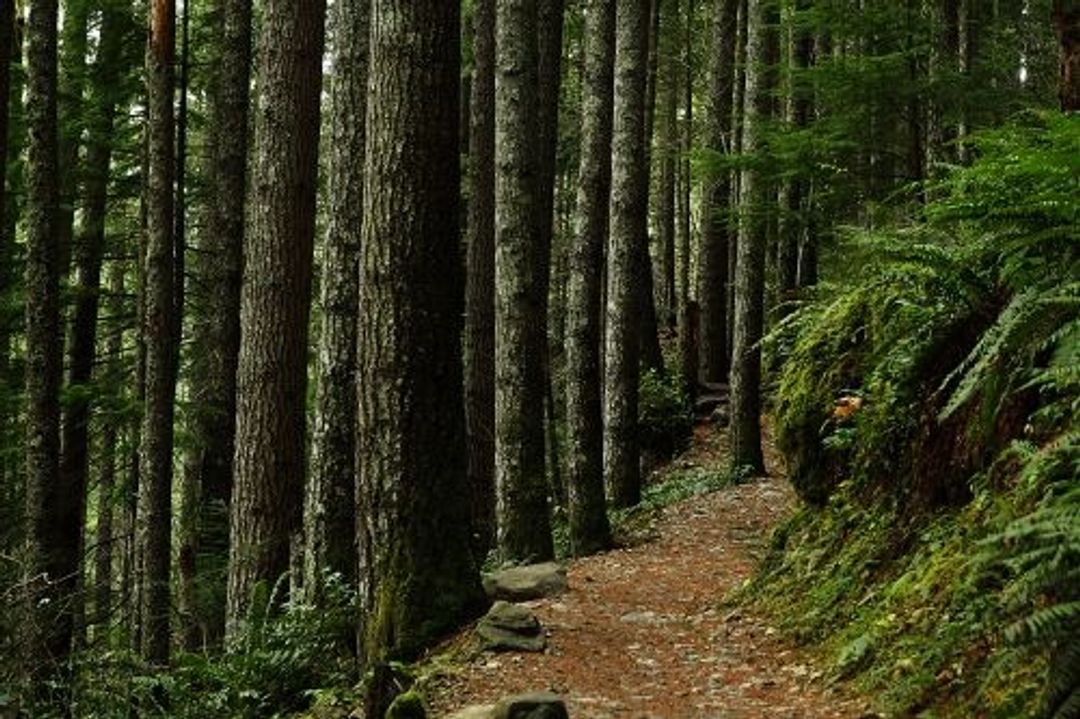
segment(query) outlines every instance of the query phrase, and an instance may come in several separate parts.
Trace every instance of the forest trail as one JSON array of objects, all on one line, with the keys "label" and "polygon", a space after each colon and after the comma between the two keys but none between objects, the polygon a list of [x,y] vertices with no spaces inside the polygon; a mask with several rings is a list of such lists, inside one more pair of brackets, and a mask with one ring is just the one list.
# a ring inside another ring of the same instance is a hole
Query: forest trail
[{"label": "forest trail", "polygon": [[[778,470],[777,456],[772,452],[770,477],[683,500],[660,511],[649,531],[649,539],[637,545],[573,561],[568,568],[569,590],[560,596],[524,603],[540,619],[549,637],[544,654],[475,654],[462,666],[433,680],[426,693],[438,718],[469,705],[491,703],[508,694],[549,689],[565,697],[572,718],[641,717],[672,719],[738,717],[803,718],[868,716],[868,701],[851,696],[846,687],[828,686],[826,670],[786,642],[763,621],[736,609],[721,607],[721,597],[750,577],[764,549],[770,529],[791,511],[795,496]],[[694,447],[673,466],[725,467],[726,434],[698,427]],[[464,634],[454,644],[467,642]]]}]

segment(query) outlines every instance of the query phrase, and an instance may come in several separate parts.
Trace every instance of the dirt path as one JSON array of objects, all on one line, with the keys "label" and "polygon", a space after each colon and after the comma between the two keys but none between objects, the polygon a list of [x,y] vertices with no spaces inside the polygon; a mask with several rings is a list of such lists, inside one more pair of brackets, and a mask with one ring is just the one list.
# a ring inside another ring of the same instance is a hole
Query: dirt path
[{"label": "dirt path", "polygon": [[[770,626],[738,611],[717,608],[720,597],[749,578],[770,528],[790,510],[794,498],[783,480],[771,478],[688,499],[664,509],[656,524],[657,538],[644,544],[574,561],[568,568],[570,590],[559,597],[527,603],[548,631],[549,645],[543,654],[478,654],[458,671],[438,679],[428,690],[435,716],[443,716],[466,705],[493,702],[501,696],[525,691],[552,690],[567,698],[571,717],[662,717],[670,719],[697,717],[861,717],[868,704],[827,686],[821,670],[815,668],[804,654],[784,644]],[[699,434],[697,445],[685,461],[707,466],[720,461],[725,450],[719,437]]]}]

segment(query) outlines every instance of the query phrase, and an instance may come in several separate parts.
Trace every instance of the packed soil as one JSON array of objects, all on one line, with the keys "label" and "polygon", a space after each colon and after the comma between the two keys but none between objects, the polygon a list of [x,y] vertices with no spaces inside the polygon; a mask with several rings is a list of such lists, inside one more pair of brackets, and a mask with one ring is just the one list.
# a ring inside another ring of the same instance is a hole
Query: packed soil
[{"label": "packed soil", "polygon": [[[495,654],[467,650],[467,631],[441,649],[459,658],[424,688],[436,718],[469,705],[491,703],[504,696],[527,691],[553,691],[566,699],[571,717],[661,717],[669,719],[747,717],[792,718],[868,716],[869,703],[842,686],[829,684],[827,671],[805,653],[785,642],[772,626],[740,608],[722,604],[723,596],[749,579],[764,550],[770,529],[791,512],[795,501],[774,452],[768,456],[771,476],[685,500],[661,510],[651,524],[647,541],[568,563],[569,590],[560,596],[524,603],[539,617],[549,638],[545,652]],[[699,426],[693,450],[677,461],[685,465],[721,466],[727,453],[722,434]]]}]

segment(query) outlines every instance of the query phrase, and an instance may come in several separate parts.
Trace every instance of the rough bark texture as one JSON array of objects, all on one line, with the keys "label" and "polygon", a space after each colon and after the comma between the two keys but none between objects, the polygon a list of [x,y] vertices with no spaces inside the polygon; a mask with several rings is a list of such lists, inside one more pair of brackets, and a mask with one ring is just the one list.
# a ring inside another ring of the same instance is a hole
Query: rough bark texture
[{"label": "rough bark texture", "polygon": [[574,234],[568,257],[568,291],[566,315],[566,436],[569,525],[571,550],[577,556],[601,550],[610,545],[611,539],[605,504],[603,469],[603,426],[600,388],[602,383],[600,345],[601,290],[611,177],[612,92],[613,80],[615,2],[611,0],[590,0],[585,9],[585,73],[581,103],[581,158],[579,169]]},{"label": "rough bark texture", "polygon": [[611,503],[617,507],[633,506],[640,501],[641,483],[637,430],[638,406],[640,299],[638,251],[647,245],[647,204],[648,182],[645,148],[645,80],[648,50],[648,0],[627,0],[617,4],[612,155],[612,186],[610,202],[605,351],[605,407],[604,452],[605,478]]},{"label": "rough bark texture", "polygon": [[457,4],[426,0],[374,0],[372,7],[361,276],[359,373],[358,510],[360,596],[365,618],[361,644],[370,666],[390,658],[410,658],[434,638],[478,614],[486,604],[470,547],[460,343],[464,299],[458,236],[459,179],[458,138],[459,17]]},{"label": "rough bark texture", "polygon": [[75,266],[75,280],[72,288],[73,306],[68,336],[68,388],[72,398],[67,404],[62,423],[60,470],[66,493],[61,521],[68,529],[65,539],[65,551],[76,557],[83,555],[83,528],[86,517],[86,495],[89,466],[89,424],[91,416],[92,376],[95,362],[101,265],[104,246],[108,182],[113,140],[113,125],[117,96],[119,62],[124,42],[122,18],[110,4],[103,14],[98,55],[93,70],[94,85],[96,93],[94,112],[87,113],[87,149],[82,175],[81,221],[72,249]]},{"label": "rough bark texture", "polygon": [[237,378],[237,414],[230,530],[226,636],[230,642],[240,637],[255,594],[263,597],[289,569],[291,536],[300,528],[304,471],[306,375],[317,171],[319,109],[325,6],[323,0],[299,4],[289,0],[269,0],[263,7],[250,205],[244,247],[245,266],[241,294],[241,341]]},{"label": "rough bark texture", "polygon": [[60,180],[58,222],[59,263],[61,283],[66,283],[74,249],[74,222],[78,193],[82,178],[80,158],[85,117],[86,63],[90,3],[79,0],[61,0],[62,10],[61,41],[59,47],[58,114],[63,120],[59,126],[59,162]]},{"label": "rough bark texture", "polygon": [[1059,82],[1059,98],[1061,109],[1066,112],[1080,111],[1080,3],[1075,0],[1055,0],[1053,10],[1055,31],[1060,45]]},{"label": "rough bark texture", "polygon": [[189,367],[191,399],[191,447],[184,462],[185,482],[196,494],[196,536],[191,551],[199,598],[196,620],[207,644],[215,645],[224,637],[226,564],[228,552],[228,520],[234,450],[236,403],[236,379],[240,337],[240,300],[248,137],[248,118],[251,59],[251,0],[217,0],[210,88],[208,94],[208,122],[205,156],[212,191],[205,207],[204,230],[199,233],[200,246],[194,257],[194,274],[200,280],[193,284],[193,350]]},{"label": "rough bark texture", "polygon": [[[763,327],[764,301],[764,266],[767,231],[765,212],[767,189],[760,172],[752,168],[743,171],[741,180],[743,210],[735,274],[734,340],[731,379],[731,438],[732,466],[761,474],[764,470],[760,430],[761,339]],[[771,102],[768,67],[765,61],[769,29],[768,24],[770,0],[749,0],[747,11],[748,30],[747,35],[746,109],[743,131],[743,151],[746,155],[765,151],[761,137],[761,123],[768,120]]]},{"label": "rough bark texture", "polygon": [[[652,258],[649,245],[648,225],[646,223],[646,235],[636,248],[637,278],[636,285],[640,294],[637,304],[639,308],[640,326],[637,335],[640,346],[639,359],[645,369],[664,372],[663,357],[659,341],[659,327]],[[659,62],[659,38],[662,0],[650,0],[647,23],[647,59],[644,98],[644,120],[643,124],[646,183],[646,193],[648,192],[656,112],[657,82]],[[646,194],[646,213],[648,213],[648,198]]]},{"label": "rough bark texture", "polygon": [[[730,172],[721,170],[706,177],[702,193],[701,224],[701,252],[699,268],[698,295],[701,311],[700,353],[703,378],[710,382],[725,382],[728,378],[730,355],[728,340],[729,320],[727,293],[732,272],[728,262],[729,248],[733,234],[729,218],[732,189]],[[713,46],[709,75],[709,105],[707,145],[712,152],[728,154],[734,151],[732,132],[732,104],[734,90],[738,0],[716,0],[713,4]]]},{"label": "rough bark texture", "polygon": [[337,572],[352,586],[356,569],[355,538],[355,510],[356,372],[359,260],[363,207],[363,158],[369,10],[370,0],[338,0],[334,7],[334,66],[331,81],[331,124],[328,201],[329,207],[328,227],[323,250],[321,288],[322,322],[318,352],[318,380],[311,466],[305,500],[304,532],[305,544],[304,585],[310,596],[317,596],[322,572]]},{"label": "rough bark texture", "polygon": [[683,45],[685,111],[683,129],[681,173],[682,183],[681,194],[679,256],[679,276],[680,298],[678,327],[679,331],[680,369],[684,384],[692,399],[696,397],[699,369],[700,313],[691,284],[691,271],[693,248],[692,225],[692,176],[690,158],[693,147],[693,95],[695,74],[693,70],[694,6],[693,0],[688,0]]},{"label": "rough bark texture", "polygon": [[495,542],[494,413],[495,400],[494,375],[495,312],[494,308],[495,256],[494,194],[495,116],[495,0],[476,0],[473,19],[474,34],[473,49],[474,65],[470,105],[469,188],[464,359],[469,491],[471,500],[474,543],[478,556],[483,556]]},{"label": "rough bark texture", "polygon": [[147,225],[143,333],[146,346],[146,383],[140,454],[140,478],[137,525],[140,561],[140,602],[141,652],[147,660],[157,665],[168,663],[169,647],[173,425],[176,374],[173,235],[174,227],[174,110],[175,0],[153,0],[150,6],[150,32],[146,58],[149,170],[147,178]]},{"label": "rough bark texture", "polygon": [[661,284],[659,294],[664,326],[671,332],[675,329],[677,320],[676,275],[675,259],[676,255],[676,208],[677,176],[680,151],[680,139],[678,131],[679,79],[679,64],[673,51],[664,58],[665,80],[663,93],[662,148],[660,180],[660,246]]},{"label": "rough bark texture", "polygon": [[497,489],[498,547],[503,559],[543,561],[553,556],[545,469],[543,356],[546,339],[543,309],[546,304],[537,269],[543,254],[538,227],[540,164],[538,160],[537,5],[536,0],[496,0],[496,62],[495,101],[496,113],[495,238],[496,316],[495,351],[495,472]]},{"label": "rough bark texture", "polygon": [[72,630],[71,604],[78,558],[66,553],[68,536],[74,528],[60,524],[72,517],[62,509],[68,501],[59,470],[59,439],[61,363],[61,338],[59,312],[57,221],[58,211],[57,48],[57,1],[39,0],[31,5],[27,28],[27,174],[25,296],[26,389],[25,416],[28,600],[34,611],[26,625],[27,670],[38,677],[50,673],[69,655]]},{"label": "rough bark texture", "polygon": [[[119,427],[112,416],[103,421],[102,433],[101,466],[98,487],[98,504],[95,543],[94,602],[96,623],[100,625],[111,621],[113,606],[113,567],[119,536],[114,510],[117,503],[117,480]],[[106,344],[106,361],[107,385],[114,394],[119,395],[123,378],[122,352],[123,348],[123,325],[117,320],[123,315],[124,275],[124,263],[113,261],[109,275],[109,293],[106,313],[116,324],[110,331]]]},{"label": "rough bark texture", "polygon": [[[797,175],[786,181],[781,190],[782,208],[777,263],[778,274],[777,281],[781,304],[778,309],[781,314],[787,314],[790,310],[794,291],[798,285],[798,261],[799,247],[806,228],[806,207],[808,180],[804,177]],[[792,25],[788,30],[787,44],[788,70],[788,83],[785,107],[786,122],[795,130],[803,130],[809,122],[812,111],[812,97],[801,74],[810,66],[813,48],[813,36],[805,25],[807,21],[803,14],[809,7],[807,0],[797,0],[793,7]]]}]

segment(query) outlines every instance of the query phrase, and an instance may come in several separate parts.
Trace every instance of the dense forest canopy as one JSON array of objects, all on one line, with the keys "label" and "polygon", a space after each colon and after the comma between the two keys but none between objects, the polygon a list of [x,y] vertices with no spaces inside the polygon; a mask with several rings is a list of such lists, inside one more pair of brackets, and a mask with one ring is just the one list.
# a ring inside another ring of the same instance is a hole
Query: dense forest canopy
[{"label": "dense forest canopy", "polygon": [[[536,618],[500,604],[499,570],[591,556],[629,546],[628,531],[657,508],[773,476],[792,494],[750,579],[723,599],[776,624],[788,639],[836,662],[831,679],[877,696],[875,711],[895,715],[1080,717],[1080,1],[1066,0],[0,0],[0,663],[0,717],[424,716],[448,692],[427,681],[433,648],[480,617],[540,633]],[[562,698],[531,713],[501,705],[507,716],[567,716]],[[566,587],[564,568],[545,580]]]}]

